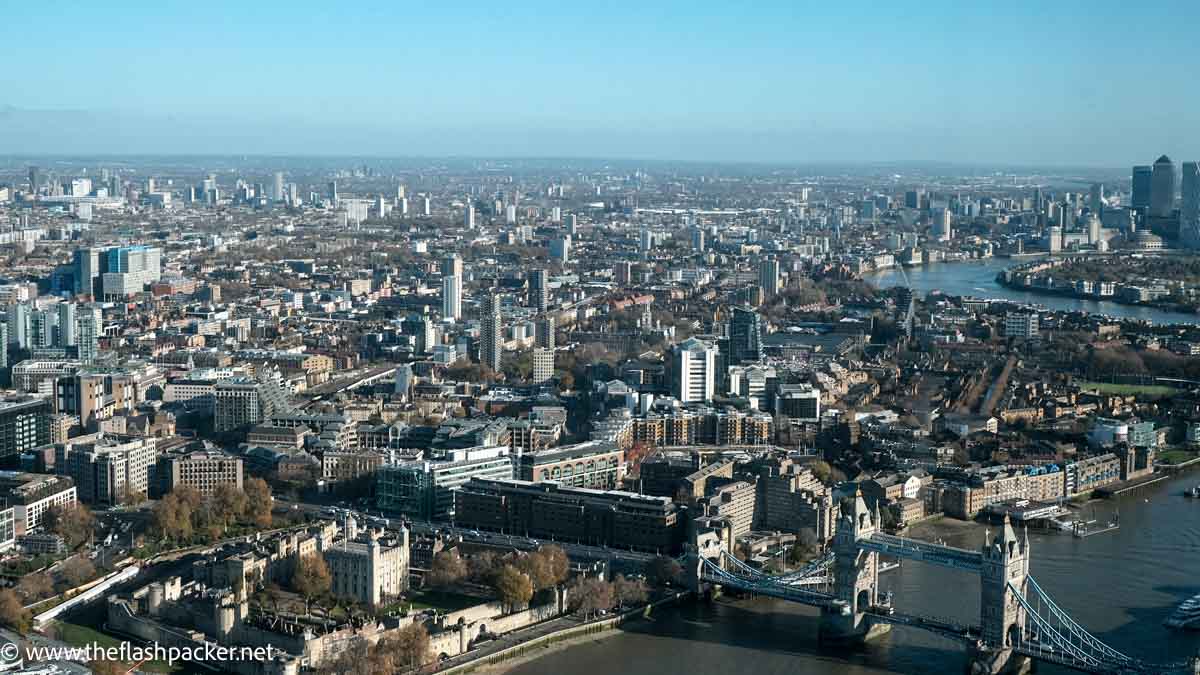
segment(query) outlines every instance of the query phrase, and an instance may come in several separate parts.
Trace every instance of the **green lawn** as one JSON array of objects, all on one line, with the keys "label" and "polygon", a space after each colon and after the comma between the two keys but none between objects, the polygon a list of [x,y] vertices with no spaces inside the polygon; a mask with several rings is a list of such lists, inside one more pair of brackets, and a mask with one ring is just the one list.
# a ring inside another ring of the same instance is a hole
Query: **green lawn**
[{"label": "green lawn", "polygon": [[432,608],[445,613],[456,611],[487,602],[479,598],[443,591],[429,590],[414,593],[398,603],[400,607],[406,609],[411,605],[415,611]]},{"label": "green lawn", "polygon": [[[55,623],[56,633],[59,640],[73,646],[81,647],[91,644],[95,644],[106,647],[118,647],[122,641],[115,637],[100,632],[90,627],[60,621]],[[153,661],[139,665],[139,670],[161,673],[170,673],[182,670],[184,664],[176,664],[172,666],[160,661]]]},{"label": "green lawn", "polygon": [[1161,385],[1144,385],[1116,384],[1086,381],[1077,382],[1083,390],[1099,390],[1102,394],[1125,395],[1167,396],[1175,394],[1178,390],[1172,387]]},{"label": "green lawn", "polygon": [[100,632],[90,627],[60,621],[56,623],[56,631],[59,639],[73,646],[84,646],[90,644],[95,644],[107,647],[112,647],[120,644],[120,640],[112,636]]},{"label": "green lawn", "polygon": [[1179,464],[1188,461],[1197,457],[1200,453],[1194,451],[1182,449],[1172,449],[1158,452],[1157,460],[1166,464]]}]

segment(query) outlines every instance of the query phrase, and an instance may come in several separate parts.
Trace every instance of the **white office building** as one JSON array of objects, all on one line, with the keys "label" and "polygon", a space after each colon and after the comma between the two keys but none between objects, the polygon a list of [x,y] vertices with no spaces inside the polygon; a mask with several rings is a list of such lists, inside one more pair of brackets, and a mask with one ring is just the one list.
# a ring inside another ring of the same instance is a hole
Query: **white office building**
[{"label": "white office building", "polygon": [[676,346],[673,358],[673,374],[674,394],[682,403],[701,403],[711,400],[716,392],[716,374],[719,351],[715,345],[695,338],[691,338]]}]

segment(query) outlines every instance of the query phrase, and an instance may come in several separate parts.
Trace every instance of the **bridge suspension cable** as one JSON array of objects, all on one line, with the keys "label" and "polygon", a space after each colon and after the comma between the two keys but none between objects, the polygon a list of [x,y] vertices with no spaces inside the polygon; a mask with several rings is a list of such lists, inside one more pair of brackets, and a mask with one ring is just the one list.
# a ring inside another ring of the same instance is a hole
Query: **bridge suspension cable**
[{"label": "bridge suspension cable", "polygon": [[1113,648],[1091,634],[1055,603],[1032,577],[1027,577],[1028,596],[1011,583],[1007,586],[1025,611],[1025,617],[1016,635],[1005,636],[1015,641],[1012,647],[1022,654],[1094,673],[1131,674],[1142,673],[1193,673],[1188,663],[1152,664],[1131,657]]},{"label": "bridge suspension cable", "polygon": [[747,592],[790,600],[816,606],[829,606],[835,598],[829,594],[798,587],[795,583],[781,582],[769,575],[765,575],[742,563],[737,569],[737,573],[725,569],[711,559],[702,558],[702,578],[707,581]]}]

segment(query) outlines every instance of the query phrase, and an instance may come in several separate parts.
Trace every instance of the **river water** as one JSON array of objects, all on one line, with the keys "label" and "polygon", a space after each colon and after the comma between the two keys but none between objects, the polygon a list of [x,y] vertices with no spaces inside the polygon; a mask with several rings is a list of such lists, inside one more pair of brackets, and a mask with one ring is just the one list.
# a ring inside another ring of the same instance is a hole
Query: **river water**
[{"label": "river water", "polygon": [[[515,675],[661,675],[665,673],[708,675],[748,672],[756,674],[833,673],[960,673],[966,664],[964,649],[957,643],[902,626],[855,652],[825,652],[817,646],[817,610],[782,601],[766,599],[724,600],[715,603],[695,602],[659,613],[653,621],[636,623],[613,637],[572,647],[513,668]],[[1066,534],[1031,534],[1031,574],[1048,594],[1094,635],[1131,656],[1158,663],[1185,659],[1200,649],[1200,633],[1170,631],[1161,624],[1178,603],[1200,591],[1200,501],[1183,498],[1182,491],[1200,480],[1200,473],[1194,472],[1143,489],[1140,493],[1084,507],[1103,523],[1119,510],[1121,529],[1079,540]],[[979,583],[975,575],[907,562],[900,569],[882,574],[882,586],[894,592],[898,610],[979,622]],[[926,527],[924,534],[943,538],[948,544],[975,549],[982,544],[986,529],[983,525],[946,520]],[[1065,673],[1070,671],[1039,664],[1038,673]]]},{"label": "river water", "polygon": [[1006,259],[994,258],[982,261],[942,263],[910,268],[894,268],[868,276],[867,280],[877,287],[884,288],[907,284],[921,295],[938,289],[949,295],[967,295],[984,298],[1001,298],[1023,303],[1040,304],[1050,309],[1066,311],[1083,311],[1115,317],[1146,320],[1156,324],[1187,323],[1200,323],[1199,315],[1104,301],[1090,300],[1011,289],[997,283],[995,278],[1001,270],[1027,262],[1028,259]]}]

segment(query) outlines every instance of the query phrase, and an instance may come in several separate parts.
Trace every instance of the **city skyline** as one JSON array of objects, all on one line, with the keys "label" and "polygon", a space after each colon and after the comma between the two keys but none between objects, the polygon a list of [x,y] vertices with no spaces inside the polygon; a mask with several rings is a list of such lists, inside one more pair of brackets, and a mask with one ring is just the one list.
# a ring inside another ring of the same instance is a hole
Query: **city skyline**
[{"label": "city skyline", "polygon": [[701,675],[740,672],[1031,673],[1200,675],[1200,273],[1200,136],[1194,133],[1200,7],[1175,0],[1063,2],[737,3],[494,3],[134,2],[23,4],[6,11],[0,41],[18,59],[0,74],[0,557],[0,671],[17,675],[208,671],[246,675],[404,674],[485,669],[515,675]]},{"label": "city skyline", "polygon": [[[223,6],[142,12],[134,8],[25,7],[22,21],[8,22],[0,36],[15,52],[40,53],[36,66],[0,76],[6,95],[0,103],[0,142],[12,153],[108,153],[570,157],[785,163],[824,161],[964,161],[973,163],[1119,167],[1130,163],[1148,146],[1180,158],[1200,155],[1200,143],[1185,128],[1199,96],[1183,86],[1198,49],[1187,36],[1189,8],[1160,2],[1141,6],[1134,22],[1118,4],[1041,7],[1016,2],[997,8],[945,4],[873,8],[758,6],[754,14],[669,4],[653,7],[560,8],[525,3],[521,7],[359,8],[353,15],[267,2],[238,10],[238,22],[227,22]],[[1017,48],[1023,43],[1053,46],[1050,51]],[[61,34],[86,38],[64,44]]]}]

